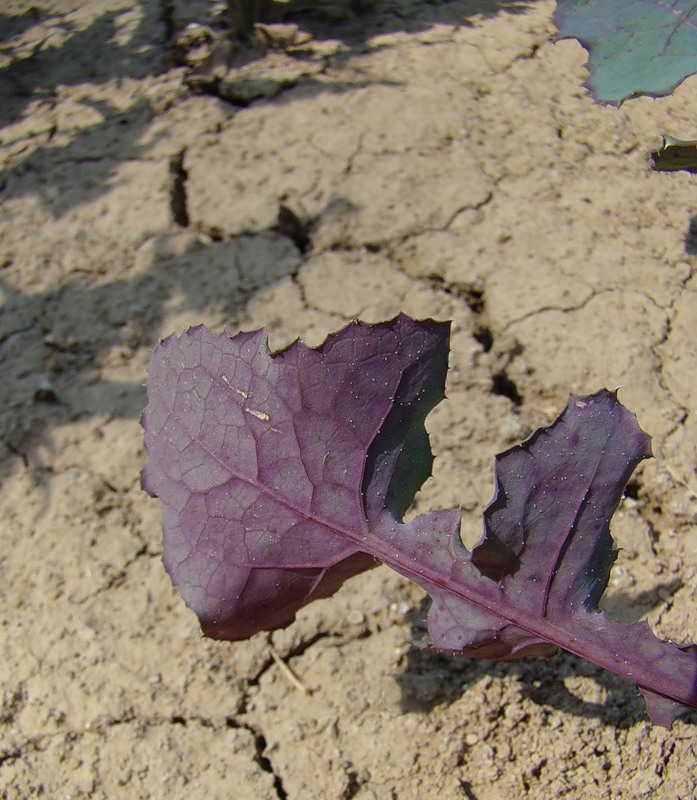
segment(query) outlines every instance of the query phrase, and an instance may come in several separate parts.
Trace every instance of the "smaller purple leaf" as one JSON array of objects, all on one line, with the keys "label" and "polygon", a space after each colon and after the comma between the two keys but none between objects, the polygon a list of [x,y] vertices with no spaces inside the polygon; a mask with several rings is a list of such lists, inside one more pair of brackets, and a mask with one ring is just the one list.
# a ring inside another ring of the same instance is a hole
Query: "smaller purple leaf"
[{"label": "smaller purple leaf", "polygon": [[524,582],[542,614],[549,607],[584,605],[587,609],[595,608],[605,588],[616,553],[609,531],[609,523],[629,477],[639,461],[651,455],[650,439],[638,426],[634,417],[619,402],[613,393],[602,391],[590,397],[572,397],[566,408],[550,427],[537,431],[524,443],[497,457],[497,488],[495,498],[485,512],[485,537],[472,551],[472,561],[483,573],[497,580],[514,580],[518,591]]},{"label": "smaller purple leaf", "polygon": [[[626,624],[610,620],[597,608],[617,553],[609,532],[610,520],[622,496],[626,482],[639,461],[651,455],[650,439],[639,427],[635,417],[620,404],[615,394],[604,390],[588,397],[572,397],[562,413],[550,427],[536,431],[527,441],[496,457],[496,496],[485,512],[485,535],[473,550],[470,560],[488,580],[488,585],[468,589],[469,576],[463,575],[453,593],[463,600],[434,592],[434,607],[429,628],[435,645],[471,657],[513,658],[544,651],[552,643],[638,682],[653,722],[667,726],[686,707],[697,707],[697,647],[681,648],[655,638],[646,622]],[[474,602],[480,607],[474,620],[469,606]]]}]

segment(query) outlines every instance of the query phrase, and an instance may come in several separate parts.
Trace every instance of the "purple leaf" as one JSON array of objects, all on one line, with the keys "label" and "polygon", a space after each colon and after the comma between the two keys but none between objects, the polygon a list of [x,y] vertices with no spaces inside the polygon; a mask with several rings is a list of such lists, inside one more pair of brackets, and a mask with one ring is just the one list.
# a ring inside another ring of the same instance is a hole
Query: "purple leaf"
[{"label": "purple leaf", "polygon": [[162,342],[153,355],[148,382],[149,403],[143,419],[149,461],[143,472],[143,487],[163,502],[164,566],[208,636],[235,640],[288,624],[305,603],[332,594],[346,579],[381,561],[422,585],[433,597],[428,626],[435,648],[472,657],[506,659],[563,648],[634,680],[640,687],[654,722],[668,726],[686,706],[697,707],[697,647],[680,648],[655,638],[646,623],[624,624],[607,619],[598,607],[615,555],[608,524],[632,469],[651,453],[648,438],[613,393],[603,391],[586,398],[573,397],[556,422],[497,458],[497,493],[485,514],[485,536],[470,554],[461,543],[457,510],[431,512],[404,524],[401,517],[431,469],[432,457],[423,419],[443,395],[447,364],[449,325],[402,316],[374,326],[355,321],[314,350],[299,342],[272,356],[263,330],[231,337],[198,327]]},{"label": "purple leaf", "polygon": [[[149,377],[149,404],[144,415],[145,438],[150,460],[143,473],[143,486],[163,502],[164,564],[188,605],[196,612],[207,636],[236,640],[290,623],[298,609],[315,598],[331,595],[347,578],[373,566],[380,554],[369,540],[371,528],[380,529],[380,517],[396,518],[428,475],[432,460],[422,419],[442,396],[447,365],[449,325],[435,322],[416,323],[403,315],[377,327],[355,322],[314,350],[299,342],[271,357],[264,332],[215,335],[201,327],[162,342],[153,355]],[[457,511],[433,513],[404,527],[411,535],[445,526],[451,534],[458,528]],[[408,483],[411,495],[405,504],[402,483]]]},{"label": "purple leaf", "polygon": [[[681,648],[655,638],[646,622],[626,624],[610,620],[597,608],[616,555],[608,525],[631,473],[640,460],[651,455],[649,438],[640,430],[635,417],[620,404],[613,392],[601,391],[589,397],[571,397],[564,411],[549,428],[538,430],[529,440],[496,457],[496,496],[485,512],[485,534],[469,559],[489,580],[485,586],[469,587],[464,571],[454,579],[459,587],[451,592],[436,589],[428,626],[435,646],[464,655],[502,659],[533,653],[546,653],[554,644],[639,683],[653,722],[668,727],[685,706],[697,707],[697,647]],[[479,607],[472,619],[472,605]]]}]

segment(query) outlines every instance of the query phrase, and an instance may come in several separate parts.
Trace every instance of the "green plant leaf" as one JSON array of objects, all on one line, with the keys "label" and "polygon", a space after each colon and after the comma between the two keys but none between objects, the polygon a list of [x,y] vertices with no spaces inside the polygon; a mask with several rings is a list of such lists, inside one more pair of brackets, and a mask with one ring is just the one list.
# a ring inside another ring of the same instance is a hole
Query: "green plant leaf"
[{"label": "green plant leaf", "polygon": [[669,172],[676,171],[685,171],[692,174],[697,174],[697,140],[681,140],[667,135],[663,137],[662,147],[651,152],[652,167],[653,171]]},{"label": "green plant leaf", "polygon": [[619,104],[626,99],[638,95],[662,96],[668,94],[687,77],[697,72],[697,2],[657,0],[558,0],[554,20],[559,32],[558,39],[575,38],[589,51],[589,88],[595,100],[602,103]]}]

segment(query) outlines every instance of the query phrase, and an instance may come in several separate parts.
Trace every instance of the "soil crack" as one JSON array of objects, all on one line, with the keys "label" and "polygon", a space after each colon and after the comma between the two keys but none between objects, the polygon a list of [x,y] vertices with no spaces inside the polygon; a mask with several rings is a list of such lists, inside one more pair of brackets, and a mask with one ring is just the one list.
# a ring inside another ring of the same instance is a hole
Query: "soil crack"
[{"label": "soil crack", "polygon": [[617,289],[611,288],[600,290],[592,290],[588,296],[579,303],[567,306],[547,305],[541,306],[531,310],[524,314],[509,321],[503,326],[502,331],[506,332],[515,325],[541,314],[555,311],[563,313],[570,313],[584,309],[589,303],[602,294],[616,293]]},{"label": "soil crack", "polygon": [[226,721],[226,725],[228,728],[245,730],[252,735],[255,748],[255,753],[254,760],[261,770],[272,776],[274,789],[279,800],[285,800],[288,796],[281,777],[275,770],[271,761],[267,753],[268,745],[265,737],[262,732],[249,723],[241,721],[233,717],[229,717]]}]

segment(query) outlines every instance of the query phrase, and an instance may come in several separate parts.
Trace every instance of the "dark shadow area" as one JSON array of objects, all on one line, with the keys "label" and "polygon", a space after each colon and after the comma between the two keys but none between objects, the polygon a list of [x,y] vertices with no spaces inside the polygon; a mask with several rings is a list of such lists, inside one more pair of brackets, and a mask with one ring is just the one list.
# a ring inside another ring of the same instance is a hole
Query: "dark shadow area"
[{"label": "dark shadow area", "polygon": [[[127,112],[119,112],[103,102],[88,101],[83,104],[104,118],[104,122],[89,127],[63,146],[49,145],[39,147],[16,166],[0,171],[0,200],[31,195],[41,198],[43,208],[55,218],[59,218],[75,207],[96,199],[105,192],[120,163],[145,157],[152,144],[144,145],[138,143],[153,116],[145,100],[140,100]],[[79,181],[75,180],[79,170]]]},{"label": "dark shadow area", "polygon": [[[565,651],[550,659],[540,658],[527,658],[516,661],[500,662],[448,656],[431,649],[413,644],[408,651],[403,669],[394,676],[401,688],[401,705],[404,712],[425,713],[442,704],[456,702],[466,691],[475,691],[476,684],[487,676],[498,678],[514,675],[519,681],[521,694],[539,706],[551,708],[582,718],[600,719],[607,727],[628,728],[647,719],[645,703],[632,682]],[[596,682],[604,691],[607,699],[602,703],[589,702],[577,696],[566,686],[565,678],[586,677]],[[426,615],[431,601],[425,597],[421,604],[407,616],[412,628],[412,638],[418,642],[423,641],[426,633]],[[681,719],[697,724],[697,711],[685,714]],[[492,715],[503,714],[506,708],[492,709]]]},{"label": "dark shadow area", "polygon": [[[261,78],[244,74],[236,75],[234,71],[222,77],[190,75],[186,79],[187,86],[195,93],[211,95],[237,108],[246,108],[257,102],[273,100],[274,104],[292,102],[298,97],[289,90],[301,87],[303,99],[327,92],[334,94],[341,94],[370,86],[385,86],[398,87],[404,84],[398,81],[359,80],[351,81],[343,81],[318,80],[311,74],[300,73],[291,77],[284,75],[274,77],[267,74]],[[339,54],[334,59],[335,63],[349,60],[348,54]]]},{"label": "dark shadow area", "polygon": [[5,42],[21,34],[25,31],[41,21],[44,15],[39,8],[32,6],[27,10],[16,15],[8,14],[4,12],[0,12],[0,46]]},{"label": "dark shadow area", "polygon": [[599,605],[608,616],[619,621],[631,623],[639,621],[648,613],[664,603],[666,599],[675,595],[684,585],[681,579],[676,577],[670,581],[666,581],[656,585],[650,589],[639,592],[633,595],[618,593],[602,599]]},{"label": "dark shadow area", "polygon": [[[12,157],[13,165],[0,172],[0,201],[32,193],[38,194],[49,212],[59,217],[69,208],[99,196],[105,189],[117,163],[144,156],[146,148],[136,144],[153,115],[143,97],[126,110],[107,101],[90,98],[90,93],[110,82],[144,78],[161,73],[169,64],[157,3],[143,3],[134,5],[133,13],[109,11],[99,16],[83,29],[77,29],[73,14],[51,14],[35,9],[16,17],[6,15],[0,26],[15,33],[6,34],[6,40],[25,32],[24,41],[14,47],[5,44],[1,53],[8,62],[0,71],[0,130],[20,121],[24,123],[15,138],[9,131],[2,138],[3,145],[21,148],[24,139],[27,156]],[[51,122],[67,88],[83,85],[89,86],[79,103],[101,121],[75,130],[58,130],[57,122]],[[38,104],[42,117],[32,121],[30,104]],[[77,169],[90,180],[74,181]],[[68,142],[56,144],[56,134]]]},{"label": "dark shadow area", "polygon": [[[283,2],[262,4],[261,24],[286,23],[295,25],[311,39],[304,44],[281,47],[291,62],[295,61],[299,69],[291,69],[292,79],[285,75],[276,77],[264,69],[263,78],[252,78],[242,70],[260,59],[270,49],[279,49],[278,45],[261,33],[255,46],[234,42],[229,45],[229,29],[218,32],[228,44],[227,48],[210,48],[218,51],[197,68],[191,70],[185,82],[196,91],[211,94],[241,107],[246,107],[255,101],[279,96],[284,99],[283,92],[301,83],[306,90],[310,87],[318,92],[346,91],[369,83],[336,83],[324,79],[319,80],[311,74],[303,74],[302,64],[320,66],[322,74],[328,66],[340,67],[367,49],[369,41],[379,35],[425,32],[437,24],[472,27],[475,19],[485,19],[501,13],[524,14],[535,0],[521,0],[510,2],[499,0],[447,0],[430,2],[422,0],[343,0],[325,1],[290,0]],[[330,41],[340,42],[342,49],[329,58],[320,47],[318,52],[313,44]],[[225,57],[230,70],[226,75],[220,72],[221,52],[227,50]],[[372,51],[387,49],[390,45],[372,46]],[[187,58],[182,51],[183,64]]]},{"label": "dark shadow area", "polygon": [[[158,75],[173,66],[177,53],[172,41],[179,33],[164,10],[165,4],[144,0],[135,4],[133,20],[125,11],[103,13],[83,29],[78,29],[72,14],[56,15],[34,9],[18,16],[0,15],[6,42],[24,32],[26,41],[15,47],[5,44],[2,55],[9,61],[0,71],[0,129],[25,118],[30,104],[38,102],[50,113],[59,103],[62,88],[84,84],[94,87],[114,81]],[[373,4],[307,3],[276,4],[275,16],[295,23],[319,42],[329,39],[341,42],[345,48],[334,56],[319,55],[310,47],[287,48],[288,61],[298,63],[301,68],[259,78],[236,72],[240,66],[262,60],[269,48],[232,45],[226,57],[233,68],[224,73],[192,70],[183,78],[192,91],[209,93],[230,103],[231,111],[261,100],[292,101],[288,89],[302,85],[304,98],[320,92],[340,93],[376,83],[356,77],[355,81],[319,79],[314,74],[333,65],[339,68],[365,49],[367,41],[380,33],[425,31],[437,24],[472,25],[474,20],[502,13],[523,14],[534,0],[503,2],[499,0],[453,0],[444,3],[379,1]],[[0,201],[38,190],[44,199],[49,189],[63,196],[60,204],[47,204],[51,212],[60,214],[67,207],[99,195],[117,163],[146,155],[147,148],[136,143],[154,115],[144,97],[127,110],[89,99],[86,92],[83,104],[97,111],[103,121],[73,134],[70,143],[56,146],[54,127],[39,124],[26,157],[13,157],[14,165],[0,172]],[[90,164],[90,189],[84,198],[72,187],[66,192],[66,180],[55,167]],[[218,39],[227,42],[229,31],[217,30]],[[203,24],[210,20],[192,20]],[[306,72],[301,65],[311,65]]]},{"label": "dark shadow area", "polygon": [[356,50],[364,47],[368,40],[374,36],[400,32],[414,33],[427,30],[435,24],[443,24],[471,26],[474,18],[485,18],[494,16],[500,13],[523,14],[535,0],[349,0],[345,2],[308,2],[304,0],[290,0],[290,2],[270,5],[267,17],[269,21],[295,22],[316,39],[338,39],[350,48]]},{"label": "dark shadow area", "polygon": [[[5,379],[0,389],[0,480],[11,471],[18,457],[28,468],[51,471],[37,454],[39,450],[50,451],[53,428],[97,415],[137,420],[146,404],[144,351],[147,355],[159,340],[165,315],[203,316],[212,314],[224,324],[237,318],[255,294],[298,272],[305,253],[311,249],[316,217],[309,218],[280,201],[276,223],[267,229],[234,235],[219,230],[188,238],[182,253],[181,234],[188,217],[184,171],[180,152],[169,163],[174,178],[170,193],[171,228],[148,241],[148,267],[131,277],[108,280],[109,267],[96,263],[92,271],[70,273],[55,291],[18,292],[5,276],[15,267],[11,254],[0,262],[0,291],[4,297],[0,319],[0,365]],[[114,366],[115,353],[123,366],[134,363],[134,380],[118,382],[102,377]],[[55,216],[59,217],[72,205],[70,174],[68,170],[56,200]],[[101,177],[102,163],[81,165]],[[318,216],[337,212],[335,199]],[[76,191],[80,201],[93,199],[88,190]],[[36,174],[29,172],[22,186],[31,186]],[[32,191],[40,194],[40,183]]]},{"label": "dark shadow area", "polygon": [[86,83],[99,85],[114,79],[141,78],[158,73],[168,65],[156,3],[135,4],[141,19],[132,27],[124,11],[109,11],[96,18],[85,29],[79,30],[68,14],[61,15],[34,9],[16,17],[5,15],[0,21],[5,41],[23,32],[27,33],[32,26],[40,26],[16,54],[5,44],[3,54],[10,62],[0,70],[0,126],[4,126],[22,117],[28,103],[36,99],[51,100],[59,86],[70,86]]},{"label": "dark shadow area", "polygon": [[687,254],[692,256],[697,255],[697,215],[693,215],[690,219],[688,230],[685,236],[685,250]]},{"label": "dark shadow area", "polygon": [[[204,311],[214,305],[223,317],[234,318],[254,293],[297,271],[302,254],[310,245],[313,220],[299,220],[288,214],[272,229],[248,236],[225,237],[207,244],[193,244],[185,254],[169,252],[168,239],[186,224],[186,197],[176,198],[177,177],[175,173],[171,193],[172,228],[154,244],[150,268],[130,278],[108,280],[108,266],[95,265],[94,273],[73,272],[52,291],[18,292],[9,276],[16,266],[8,247],[0,256],[0,288],[4,295],[0,327],[0,362],[5,380],[0,395],[0,442],[4,449],[0,478],[19,458],[31,466],[38,446],[48,444],[53,427],[97,414],[137,419],[145,403],[144,366],[132,381],[121,382],[103,379],[118,351],[124,365],[157,342],[162,321],[175,302],[184,311]],[[10,213],[22,214],[8,203],[12,198],[37,197],[51,218],[72,224],[77,238],[86,234],[67,214],[102,196],[112,185],[120,163],[147,160],[152,143],[141,143],[155,115],[145,94],[126,95],[135,99],[112,104],[106,84],[157,76],[171,67],[170,37],[175,34],[170,5],[152,0],[137,0],[129,10],[104,12],[88,23],[77,12],[49,13],[35,8],[18,15],[0,12],[0,131],[12,165],[0,173],[0,201]],[[294,20],[315,38],[330,37],[344,42],[343,61],[363,51],[369,39],[380,33],[427,30],[437,23],[471,25],[477,19],[503,13],[523,14],[532,2],[502,2],[491,0],[456,0],[440,3],[376,3],[368,8],[357,5],[339,22],[313,8],[298,13]],[[95,115],[95,124],[51,125],[51,117],[66,96],[66,88],[85,87],[69,98]],[[331,81],[298,79],[304,93],[350,90],[356,83]],[[181,154],[171,153],[170,170],[184,170]],[[308,55],[301,50],[292,56],[300,61]],[[10,133],[15,122],[23,126]]]},{"label": "dark shadow area", "polygon": [[[222,320],[232,319],[246,305],[253,294],[297,271],[302,259],[293,241],[275,228],[262,233],[205,244],[193,241],[184,253],[172,254],[166,235],[154,245],[152,268],[130,279],[114,280],[94,285],[94,276],[76,274],[69,277],[58,292],[16,293],[0,273],[0,290],[5,296],[0,337],[0,362],[5,378],[0,394],[0,441],[27,466],[41,468],[32,455],[40,445],[49,447],[49,433],[53,427],[100,414],[136,420],[145,406],[144,369],[139,369],[132,382],[117,382],[102,379],[101,372],[113,365],[114,353],[127,364],[138,352],[149,351],[156,343],[165,313],[200,311],[202,315],[213,307]],[[0,479],[12,466],[10,458],[0,468]]]},{"label": "dark shadow area", "polygon": [[491,390],[493,394],[506,397],[512,402],[515,407],[519,407],[523,404],[523,400],[514,381],[506,374],[505,369],[496,373],[492,377],[492,381]]}]

